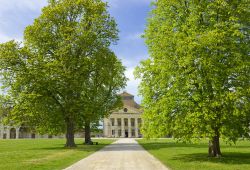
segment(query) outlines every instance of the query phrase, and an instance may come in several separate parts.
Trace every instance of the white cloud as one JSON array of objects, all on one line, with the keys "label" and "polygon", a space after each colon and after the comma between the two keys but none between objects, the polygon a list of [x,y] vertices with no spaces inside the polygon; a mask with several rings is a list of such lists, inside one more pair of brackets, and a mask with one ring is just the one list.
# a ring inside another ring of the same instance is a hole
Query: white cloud
[{"label": "white cloud", "polygon": [[141,97],[138,97],[138,87],[140,83],[140,80],[139,79],[135,79],[134,75],[133,73],[135,68],[134,67],[130,67],[129,69],[128,67],[125,73],[126,77],[129,79],[127,83],[127,87],[125,88],[127,92],[133,94],[135,96],[135,100],[139,103],[141,102]]},{"label": "white cloud", "polygon": [[128,58],[121,55],[117,55],[119,56],[120,59],[121,57],[122,64],[127,67],[127,68],[136,66],[136,63],[130,59],[128,59]]},{"label": "white cloud", "polygon": [[140,40],[143,38],[141,36],[145,33],[142,32],[138,32],[131,34],[127,36],[126,37],[127,40]]},{"label": "white cloud", "polygon": [[18,41],[22,41],[23,37],[23,31],[26,26],[32,22],[35,17],[40,14],[42,7],[43,7],[47,4],[47,0],[0,0],[0,43],[8,41],[14,39]]},{"label": "white cloud", "polygon": [[22,40],[22,37],[13,37],[15,36],[11,37],[6,35],[0,32],[0,43],[4,43],[8,41],[13,40],[13,39],[19,42],[23,41]]},{"label": "white cloud", "polygon": [[4,35],[0,33],[0,43],[3,43],[11,40],[12,38],[8,36]]},{"label": "white cloud", "polygon": [[15,11],[20,9],[23,10],[40,11],[42,7],[46,5],[47,3],[47,1],[45,0],[0,0],[0,5],[1,3],[0,10],[0,17],[1,15],[1,14],[7,12],[11,12],[10,10]]},{"label": "white cloud", "polygon": [[113,8],[121,7],[125,4],[129,4],[132,5],[137,4],[148,5],[154,0],[105,0],[103,1],[108,2],[108,5]]}]

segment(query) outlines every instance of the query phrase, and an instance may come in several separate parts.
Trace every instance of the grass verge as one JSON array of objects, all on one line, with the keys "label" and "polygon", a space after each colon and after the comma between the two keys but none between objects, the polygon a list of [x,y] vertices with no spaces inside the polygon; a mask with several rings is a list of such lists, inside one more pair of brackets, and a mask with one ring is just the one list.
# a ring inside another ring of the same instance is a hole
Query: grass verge
[{"label": "grass verge", "polygon": [[107,145],[113,142],[115,140],[103,139],[98,139],[92,140],[96,142],[98,141],[100,145],[83,145],[83,139],[75,139],[76,145],[77,143],[77,148],[73,149],[67,149],[63,147],[65,143],[65,139],[19,139],[17,140],[0,140],[0,169],[7,170],[18,170],[22,169],[29,170],[57,170],[65,168],[83,158],[89,155]]},{"label": "grass verge", "polygon": [[173,170],[212,170],[210,169],[217,170],[245,170],[250,169],[250,141],[238,141],[236,145],[229,145],[224,142],[221,142],[221,149],[223,157],[219,158],[214,158],[208,157],[208,144],[206,140],[198,144],[189,144],[177,143],[172,139],[154,139],[150,140],[142,139],[137,141],[148,151],[157,158],[168,167]]}]

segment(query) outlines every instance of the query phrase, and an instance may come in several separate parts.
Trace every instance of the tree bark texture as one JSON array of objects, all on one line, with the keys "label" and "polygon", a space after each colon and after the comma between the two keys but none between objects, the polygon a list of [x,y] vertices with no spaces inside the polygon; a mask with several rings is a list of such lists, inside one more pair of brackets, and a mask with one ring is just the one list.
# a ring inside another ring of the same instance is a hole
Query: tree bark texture
[{"label": "tree bark texture", "polygon": [[89,145],[93,144],[91,140],[91,134],[90,123],[91,122],[87,121],[85,123],[85,144]]},{"label": "tree bark texture", "polygon": [[74,139],[74,124],[72,120],[68,119],[66,123],[67,127],[65,128],[67,128],[66,131],[67,129],[66,134],[66,142],[65,147],[70,147],[68,148],[76,147],[76,145]]},{"label": "tree bark texture", "polygon": [[213,140],[209,140],[209,147],[208,152],[209,156],[214,157],[221,157],[222,153],[221,155],[220,147],[219,134],[217,129],[216,131],[216,135],[211,139]]}]

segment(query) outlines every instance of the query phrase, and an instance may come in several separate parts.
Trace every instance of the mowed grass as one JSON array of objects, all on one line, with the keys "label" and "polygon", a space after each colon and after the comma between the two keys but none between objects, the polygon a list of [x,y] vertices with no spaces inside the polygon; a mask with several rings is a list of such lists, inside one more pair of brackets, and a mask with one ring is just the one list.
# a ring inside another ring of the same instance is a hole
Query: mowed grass
[{"label": "mowed grass", "polygon": [[99,142],[99,145],[83,145],[83,139],[75,139],[76,145],[77,143],[77,148],[71,149],[64,148],[65,139],[15,139],[13,140],[0,140],[0,170],[45,170],[57,170],[65,168],[70,165],[100,149],[106,145],[111,143],[115,140],[103,139],[97,139],[92,141]]},{"label": "mowed grass", "polygon": [[238,141],[236,145],[229,145],[224,142],[221,142],[221,149],[223,157],[219,158],[214,158],[208,157],[208,145],[206,140],[198,144],[189,144],[177,143],[172,139],[158,139],[150,140],[142,139],[137,141],[147,150],[153,155],[157,158],[168,167],[173,170],[250,170],[250,141],[244,140],[246,141]]}]

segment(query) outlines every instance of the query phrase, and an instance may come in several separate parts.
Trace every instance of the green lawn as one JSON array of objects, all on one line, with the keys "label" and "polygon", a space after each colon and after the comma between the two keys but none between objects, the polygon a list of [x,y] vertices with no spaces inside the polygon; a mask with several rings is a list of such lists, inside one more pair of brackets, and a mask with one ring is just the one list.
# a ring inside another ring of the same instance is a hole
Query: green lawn
[{"label": "green lawn", "polygon": [[250,141],[238,141],[236,145],[231,146],[221,141],[221,150],[223,155],[222,158],[211,158],[207,156],[208,146],[207,142],[203,142],[198,144],[190,144],[176,143],[171,139],[161,139],[149,140],[143,139],[138,141],[143,147],[162,162],[168,167],[173,170],[233,170],[250,170]]},{"label": "green lawn", "polygon": [[76,139],[77,149],[68,149],[64,148],[65,139],[20,139],[18,140],[0,140],[0,170],[27,170],[32,169],[53,170],[65,168],[70,165],[98,150],[108,144],[112,143],[115,140],[99,139],[93,141],[98,141],[100,145],[90,145],[92,146],[83,145],[83,139]]}]

